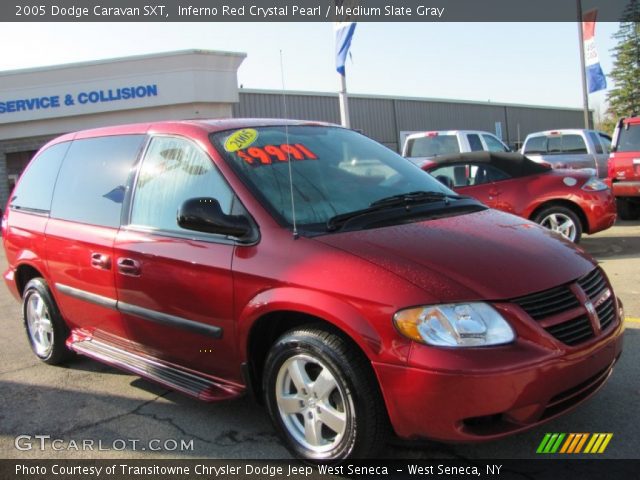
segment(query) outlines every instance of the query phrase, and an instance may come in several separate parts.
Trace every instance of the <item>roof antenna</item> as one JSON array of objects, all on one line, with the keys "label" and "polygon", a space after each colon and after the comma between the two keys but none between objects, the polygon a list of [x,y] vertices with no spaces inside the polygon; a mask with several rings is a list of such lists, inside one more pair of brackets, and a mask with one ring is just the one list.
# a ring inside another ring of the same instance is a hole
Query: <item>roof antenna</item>
[{"label": "roof antenna", "polygon": [[[293,181],[291,159],[290,149],[287,149],[287,156],[290,192],[291,207],[292,213],[292,223],[293,229],[292,231],[294,240],[299,238],[299,234],[297,228],[295,207]],[[285,89],[283,58],[283,53],[280,49],[280,62],[282,86],[282,95],[284,114],[285,119],[288,118]],[[288,124],[284,123],[285,131],[286,144],[289,145],[289,139]]]}]

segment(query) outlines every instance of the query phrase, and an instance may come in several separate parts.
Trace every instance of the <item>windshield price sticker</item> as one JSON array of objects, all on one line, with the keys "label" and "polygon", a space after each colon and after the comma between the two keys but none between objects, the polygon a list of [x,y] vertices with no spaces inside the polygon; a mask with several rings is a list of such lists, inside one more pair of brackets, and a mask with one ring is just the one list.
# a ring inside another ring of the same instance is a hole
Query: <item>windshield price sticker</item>
[{"label": "windshield price sticker", "polygon": [[239,150],[244,149],[248,147],[254,143],[258,137],[258,133],[257,130],[253,129],[246,128],[246,129],[239,130],[230,135],[224,143],[224,147],[227,152],[235,152]]},{"label": "windshield price sticker", "polygon": [[290,160],[315,160],[319,157],[302,144],[282,144],[278,146],[274,145],[268,145],[261,147],[252,147],[245,149],[235,151],[236,154],[246,162],[253,166],[270,165],[279,162],[286,162]]}]

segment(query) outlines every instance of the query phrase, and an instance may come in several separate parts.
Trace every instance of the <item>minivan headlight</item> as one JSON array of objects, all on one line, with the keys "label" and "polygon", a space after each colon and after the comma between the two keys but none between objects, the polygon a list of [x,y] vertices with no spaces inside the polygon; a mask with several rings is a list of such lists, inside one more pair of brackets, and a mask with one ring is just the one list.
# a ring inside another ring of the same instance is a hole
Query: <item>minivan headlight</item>
[{"label": "minivan headlight", "polygon": [[412,340],[429,345],[449,347],[471,347],[497,345],[509,343],[515,339],[515,335],[511,327],[503,317],[492,307],[486,303],[475,302],[471,303],[448,304],[411,308],[398,311],[394,316],[393,320],[396,327],[402,335]]}]

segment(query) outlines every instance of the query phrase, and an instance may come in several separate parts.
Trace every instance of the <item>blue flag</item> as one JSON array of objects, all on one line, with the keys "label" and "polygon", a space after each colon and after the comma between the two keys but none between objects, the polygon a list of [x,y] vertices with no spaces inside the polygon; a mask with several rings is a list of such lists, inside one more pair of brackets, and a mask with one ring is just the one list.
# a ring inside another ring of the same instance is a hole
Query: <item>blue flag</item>
[{"label": "blue flag", "polygon": [[340,22],[335,23],[336,37],[336,71],[345,77],[345,65],[346,59],[351,43],[352,38],[355,30],[356,24],[355,22]]},{"label": "blue flag", "polygon": [[586,66],[586,71],[588,90],[589,93],[593,93],[602,90],[606,89],[607,85],[606,78],[602,69],[600,63],[590,65]]}]

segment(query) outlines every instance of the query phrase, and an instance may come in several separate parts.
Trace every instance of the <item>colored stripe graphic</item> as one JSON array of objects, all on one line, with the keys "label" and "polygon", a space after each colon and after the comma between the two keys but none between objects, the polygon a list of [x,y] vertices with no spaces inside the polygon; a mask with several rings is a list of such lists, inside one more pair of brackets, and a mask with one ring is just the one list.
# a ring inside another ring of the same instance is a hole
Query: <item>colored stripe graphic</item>
[{"label": "colored stripe graphic", "polygon": [[567,451],[568,455],[574,453],[579,442],[582,440],[583,434],[574,434],[574,439],[569,447]]},{"label": "colored stripe graphic", "polygon": [[585,449],[585,453],[591,453],[593,447],[595,451],[596,450],[595,445],[600,437],[600,434],[593,434]]},{"label": "colored stripe graphic", "polygon": [[549,433],[547,433],[539,445],[536,451],[537,454],[543,453],[545,447],[547,443],[551,436],[551,434]]},{"label": "colored stripe graphic", "polygon": [[606,437],[597,453],[603,453],[607,447],[612,438],[613,434],[612,433],[608,433],[607,435],[606,433]]},{"label": "colored stripe graphic", "polygon": [[585,450],[585,453],[589,453],[593,454],[598,453],[603,453],[606,448],[612,437],[612,434],[608,433],[600,433],[598,434],[594,434],[592,440],[590,440],[589,444]]},{"label": "colored stripe graphic", "polygon": [[573,441],[575,437],[575,433],[571,433],[564,444],[560,452],[558,453],[566,453],[569,446]]},{"label": "colored stripe graphic", "polygon": [[550,439],[547,444],[543,452],[544,453],[553,453],[551,450],[559,434],[555,433],[553,434],[552,434]]},{"label": "colored stripe graphic", "polygon": [[538,447],[535,453],[542,454],[577,454],[581,453],[590,454],[598,454],[603,453],[606,449],[613,436],[613,433],[595,433],[591,434],[587,433],[546,433]]},{"label": "colored stripe graphic", "polygon": [[565,437],[566,435],[565,433],[561,433],[560,435],[559,433],[557,440],[550,451],[550,453],[556,453],[558,450],[560,446],[562,441]]},{"label": "colored stripe graphic", "polygon": [[576,449],[574,453],[579,453],[581,452],[584,445],[589,436],[589,434],[585,433],[580,435],[582,435],[582,437],[580,441],[576,447]]}]

